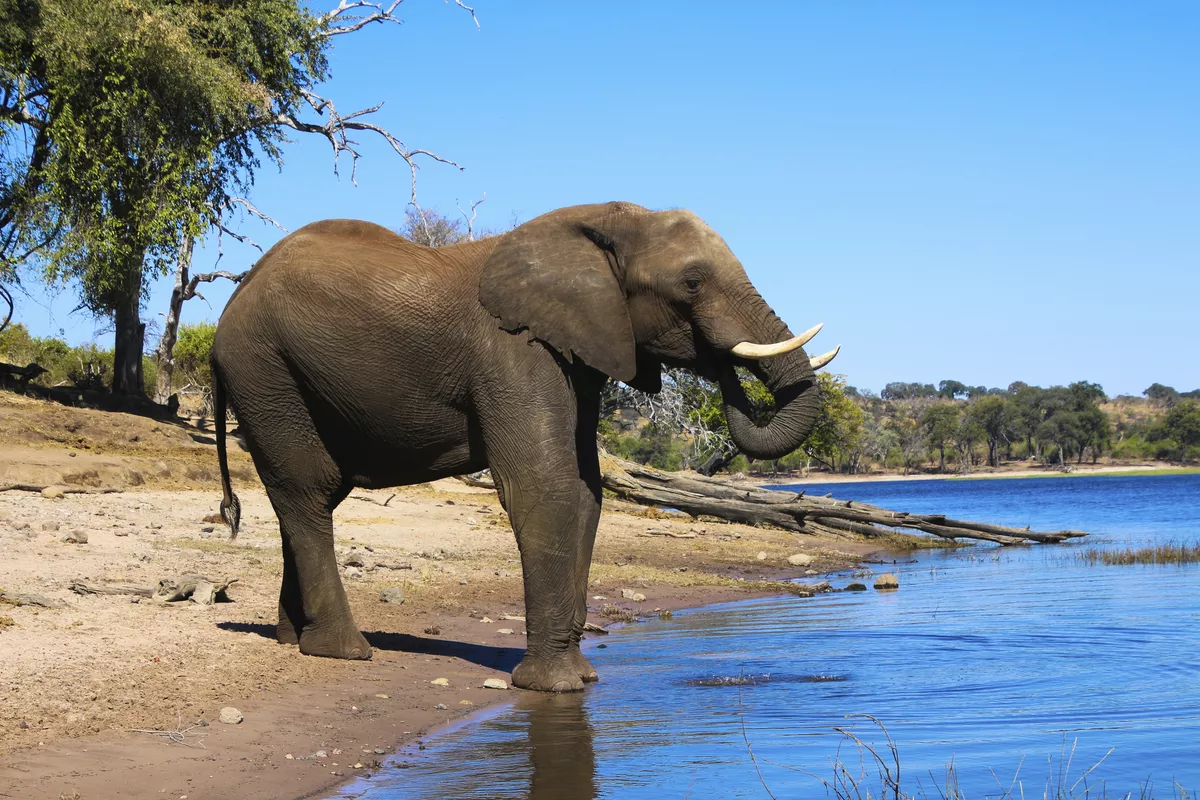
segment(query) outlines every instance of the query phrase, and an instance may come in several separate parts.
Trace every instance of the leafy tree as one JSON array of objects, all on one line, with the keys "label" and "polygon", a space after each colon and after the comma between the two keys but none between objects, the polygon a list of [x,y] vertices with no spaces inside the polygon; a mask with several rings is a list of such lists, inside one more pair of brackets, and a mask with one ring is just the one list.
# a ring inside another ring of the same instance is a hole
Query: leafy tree
[{"label": "leafy tree", "polygon": [[1178,402],[1180,396],[1178,392],[1172,387],[1155,382],[1142,393],[1153,402],[1169,407]]},{"label": "leafy tree", "polygon": [[[391,12],[367,3],[344,3],[322,15],[298,0],[88,0],[3,0],[11,9],[0,26],[0,136],[30,144],[5,150],[7,158],[0,163],[0,263],[11,265],[18,251],[33,252],[50,279],[75,281],[81,291],[84,306],[115,324],[114,391],[141,393],[144,328],[140,315],[145,283],[175,266],[178,272],[172,312],[189,286],[187,257],[174,258],[210,227],[226,230],[222,220],[250,184],[263,159],[279,166],[289,130],[317,134],[328,140],[336,155],[346,151],[356,161],[359,154],[347,131],[378,133],[413,168],[415,154],[379,126],[362,119],[373,108],[342,115],[313,89],[329,77],[326,58],[332,38],[378,22],[400,22]],[[304,111],[324,118],[318,123],[301,119]]]},{"label": "leafy tree", "polygon": [[822,461],[835,470],[842,469],[852,472],[856,470],[857,465],[852,456],[859,445],[863,434],[864,411],[844,394],[845,376],[821,371],[817,376],[821,405],[814,427],[803,447],[805,452]]},{"label": "leafy tree", "polygon": [[1200,445],[1200,402],[1188,399],[1180,402],[1173,406],[1166,416],[1163,425],[1165,433],[1178,444],[1178,460],[1182,463],[1186,460],[1189,449]]},{"label": "leafy tree", "polygon": [[989,395],[973,400],[967,410],[967,415],[976,423],[986,439],[988,448],[988,465],[994,467],[999,467],[999,446],[1001,442],[1008,442],[1014,430],[1014,417],[1012,404],[1005,396]]},{"label": "leafy tree", "polygon": [[960,463],[960,470],[966,474],[974,464],[974,449],[977,442],[985,437],[985,431],[975,416],[968,413],[958,415],[957,425],[954,432],[954,440]]},{"label": "leafy tree", "polygon": [[938,392],[931,384],[893,382],[887,384],[881,392],[881,397],[885,400],[901,400],[917,398],[931,398],[937,396]]},{"label": "leafy tree", "polygon": [[948,400],[958,399],[966,396],[969,388],[964,384],[958,381],[950,380],[943,380],[938,385],[938,396]]},{"label": "leafy tree", "polygon": [[1080,435],[1080,447],[1077,461],[1081,464],[1085,449],[1091,448],[1092,458],[1092,464],[1098,460],[1101,449],[1110,443],[1113,430],[1113,426],[1110,418],[1098,405],[1092,405],[1077,413]]},{"label": "leafy tree", "polygon": [[216,323],[206,321],[195,324],[186,324],[181,326],[175,350],[176,363],[186,381],[207,388],[211,388],[212,382],[210,360],[216,329]]},{"label": "leafy tree", "polygon": [[1077,413],[1065,409],[1051,415],[1039,425],[1036,436],[1040,440],[1057,448],[1058,461],[1060,465],[1065,464],[1067,452],[1072,452],[1082,439],[1082,433]]},{"label": "leafy tree", "polygon": [[939,403],[929,407],[922,416],[920,422],[929,446],[939,451],[940,456],[939,471],[945,473],[945,452],[947,445],[953,443],[959,424],[960,411],[958,407],[951,403]]}]

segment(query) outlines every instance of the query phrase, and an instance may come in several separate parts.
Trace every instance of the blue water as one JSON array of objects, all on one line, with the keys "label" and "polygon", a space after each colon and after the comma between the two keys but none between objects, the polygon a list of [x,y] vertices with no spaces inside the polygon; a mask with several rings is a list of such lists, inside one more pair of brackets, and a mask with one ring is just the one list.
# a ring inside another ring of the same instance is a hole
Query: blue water
[{"label": "blue water", "polygon": [[[1194,798],[1200,786],[1200,566],[1088,566],[1076,558],[1080,549],[1200,539],[1200,476],[1181,476],[863,483],[804,488],[898,509],[1052,530],[1075,527],[1093,534],[1081,544],[1006,548],[984,545],[946,553],[921,553],[873,570],[897,573],[901,590],[761,599],[678,613],[670,620],[639,623],[603,638],[605,647],[587,651],[603,680],[580,695],[554,697],[521,692],[518,701],[426,741],[424,751],[403,751],[388,769],[347,789],[342,796],[397,800],[404,798],[767,798],[796,798],[832,796],[821,781],[834,781],[837,758],[860,783],[861,796],[881,797],[875,759],[835,728],[848,726],[895,770],[884,735],[871,721],[846,715],[871,714],[886,726],[899,753],[901,786],[906,795],[938,797],[952,760],[963,797],[1042,797],[1048,786],[1076,787],[1067,797],[1138,796],[1177,797],[1176,782]],[[755,678],[753,685],[705,686],[712,678]]]}]

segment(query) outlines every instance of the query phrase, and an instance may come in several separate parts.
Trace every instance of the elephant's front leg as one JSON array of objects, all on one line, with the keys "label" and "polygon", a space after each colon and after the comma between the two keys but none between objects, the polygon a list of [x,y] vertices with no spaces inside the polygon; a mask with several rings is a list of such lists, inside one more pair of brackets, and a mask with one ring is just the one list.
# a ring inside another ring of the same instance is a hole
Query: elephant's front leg
[{"label": "elephant's front leg", "polygon": [[582,560],[581,524],[586,511],[580,508],[580,494],[573,452],[569,459],[549,457],[543,453],[541,458],[534,458],[519,471],[494,465],[493,472],[501,486],[505,506],[512,522],[522,560],[526,611],[527,649],[525,657],[513,672],[513,684],[522,688],[557,692],[582,690],[584,682],[578,649],[578,591],[580,583],[578,572]]}]

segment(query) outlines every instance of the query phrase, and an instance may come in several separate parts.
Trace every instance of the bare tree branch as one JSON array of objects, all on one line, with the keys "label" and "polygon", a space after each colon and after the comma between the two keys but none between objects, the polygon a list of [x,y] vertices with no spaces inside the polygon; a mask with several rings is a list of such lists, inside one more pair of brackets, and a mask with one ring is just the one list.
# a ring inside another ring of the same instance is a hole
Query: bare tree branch
[{"label": "bare tree branch", "polygon": [[246,198],[238,196],[229,198],[226,204],[226,208],[231,208],[235,205],[240,205],[249,214],[271,225],[282,232],[287,233],[287,229],[276,220],[263,212],[256,207]]},{"label": "bare tree branch", "polygon": [[[320,21],[328,26],[323,34],[330,37],[354,32],[374,23],[388,23],[403,24],[402,20],[393,13],[404,0],[394,0],[385,10],[382,4],[373,3],[366,0],[340,0],[338,7],[322,16]],[[350,12],[371,9],[367,14],[355,14]],[[346,23],[340,25],[334,23]]]},{"label": "bare tree branch", "polygon": [[186,300],[196,296],[204,297],[196,291],[199,282],[211,282],[222,278],[230,280],[236,284],[241,282],[249,273],[249,270],[238,273],[220,270],[214,270],[213,272],[196,274],[192,275],[183,293],[183,299]]},{"label": "bare tree branch", "polygon": [[12,297],[8,290],[0,283],[0,299],[4,300],[8,306],[8,310],[2,323],[0,323],[0,332],[7,328],[12,318],[14,311],[14,302]]},{"label": "bare tree branch", "polygon": [[[468,217],[467,212],[462,208],[460,203],[456,199],[456,206],[466,222],[467,229],[466,234],[467,239],[473,241],[475,237],[473,226],[477,216],[477,207],[481,204],[486,201],[486,191],[481,198],[470,205],[470,216]],[[422,221],[424,219],[422,214]]]},{"label": "bare tree branch", "polygon": [[469,12],[476,26],[477,30],[480,30],[480,24],[474,8],[466,5],[462,0],[455,0],[455,5]]}]

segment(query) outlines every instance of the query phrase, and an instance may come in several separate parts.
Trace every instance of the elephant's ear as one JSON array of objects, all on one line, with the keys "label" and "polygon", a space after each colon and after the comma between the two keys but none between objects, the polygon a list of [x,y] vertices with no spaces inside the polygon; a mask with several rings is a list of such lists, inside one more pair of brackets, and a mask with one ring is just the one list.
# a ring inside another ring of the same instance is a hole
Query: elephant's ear
[{"label": "elephant's ear", "polygon": [[530,335],[554,347],[569,361],[576,357],[613,378],[629,382],[637,372],[635,340],[624,291],[618,277],[621,266],[614,242],[598,230],[580,221],[549,218],[532,220],[502,237],[485,264],[479,287],[479,302],[500,321],[500,327],[513,332],[526,328]]}]

